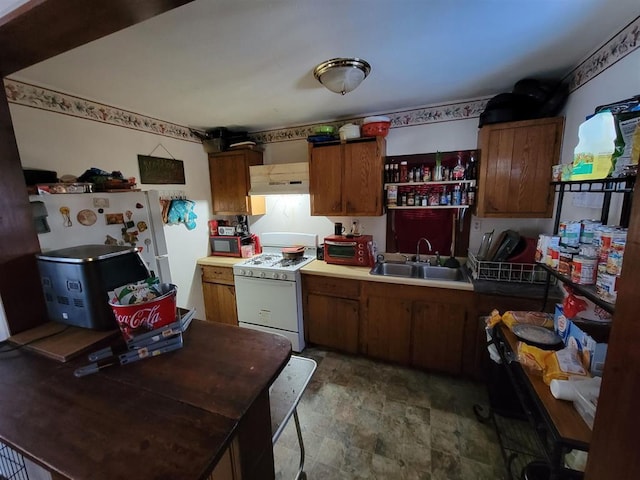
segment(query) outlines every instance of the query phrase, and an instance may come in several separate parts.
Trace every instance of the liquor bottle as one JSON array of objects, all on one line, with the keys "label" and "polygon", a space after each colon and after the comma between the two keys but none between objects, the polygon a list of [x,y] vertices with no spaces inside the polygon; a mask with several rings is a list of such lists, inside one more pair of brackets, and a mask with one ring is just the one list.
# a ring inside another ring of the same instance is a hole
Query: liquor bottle
[{"label": "liquor bottle", "polygon": [[425,165],[423,165],[422,172],[422,178],[423,182],[427,182],[431,181],[431,169],[429,166]]},{"label": "liquor bottle", "polygon": [[460,204],[463,205],[468,205],[468,193],[466,188],[465,185],[463,185],[461,191],[461,195]]},{"label": "liquor bottle", "polygon": [[470,154],[468,171],[466,173],[466,178],[470,180],[475,180],[477,177],[477,166],[475,158],[475,151],[472,151]]},{"label": "liquor bottle", "polygon": [[475,204],[475,197],[476,189],[475,184],[470,184],[468,188],[467,197],[468,195],[468,205],[470,205],[470,206]]},{"label": "liquor bottle", "polygon": [[440,199],[440,205],[447,205],[449,202],[449,195],[448,195],[446,186],[444,186],[442,192]]},{"label": "liquor bottle", "polygon": [[461,193],[460,186],[455,184],[451,203],[453,205],[461,205]]},{"label": "liquor bottle", "polygon": [[389,179],[390,177],[390,173],[389,175],[390,170],[390,166],[389,164],[385,164],[384,167],[384,183],[391,183]]},{"label": "liquor bottle", "polygon": [[439,151],[436,153],[435,168],[434,166],[433,179],[435,181],[442,181],[443,179],[443,175],[441,161],[441,155]]},{"label": "liquor bottle", "polygon": [[462,152],[458,152],[457,159],[457,163],[454,167],[453,170],[452,179],[455,180],[463,180],[465,175],[465,168],[463,164],[462,163]]},{"label": "liquor bottle", "polygon": [[402,161],[400,164],[400,175],[399,182],[403,183],[407,183],[408,181],[408,170],[407,161]]}]

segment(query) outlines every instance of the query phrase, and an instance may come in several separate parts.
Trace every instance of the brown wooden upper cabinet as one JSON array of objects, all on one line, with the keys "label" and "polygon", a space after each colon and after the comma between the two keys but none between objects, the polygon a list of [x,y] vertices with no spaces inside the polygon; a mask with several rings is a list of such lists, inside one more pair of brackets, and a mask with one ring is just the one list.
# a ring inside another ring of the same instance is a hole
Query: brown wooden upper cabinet
[{"label": "brown wooden upper cabinet", "polygon": [[265,213],[265,202],[264,197],[247,196],[250,188],[249,166],[263,165],[263,156],[261,150],[241,149],[209,154],[209,169],[212,199],[212,209],[214,214],[235,214],[260,215]]},{"label": "brown wooden upper cabinet", "polygon": [[370,137],[344,143],[318,144],[309,143],[309,172],[311,203],[311,215],[321,215],[328,216],[341,215],[380,216],[383,212],[383,168],[386,151],[386,140],[382,137]]},{"label": "brown wooden upper cabinet", "polygon": [[553,165],[559,163],[564,123],[564,117],[553,117],[540,119],[485,125],[479,131],[478,144],[481,152],[477,199],[477,213],[478,217],[551,218],[554,200],[554,188],[550,185]]}]

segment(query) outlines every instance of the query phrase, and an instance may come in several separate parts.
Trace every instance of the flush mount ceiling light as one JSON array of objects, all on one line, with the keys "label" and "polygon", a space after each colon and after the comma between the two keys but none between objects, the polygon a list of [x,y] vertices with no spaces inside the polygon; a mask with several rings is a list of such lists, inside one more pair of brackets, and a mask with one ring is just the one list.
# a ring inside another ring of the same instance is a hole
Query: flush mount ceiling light
[{"label": "flush mount ceiling light", "polygon": [[368,62],[358,58],[335,58],[321,63],[314,68],[314,77],[329,90],[343,95],[353,90],[367,77],[370,72],[371,68]]}]

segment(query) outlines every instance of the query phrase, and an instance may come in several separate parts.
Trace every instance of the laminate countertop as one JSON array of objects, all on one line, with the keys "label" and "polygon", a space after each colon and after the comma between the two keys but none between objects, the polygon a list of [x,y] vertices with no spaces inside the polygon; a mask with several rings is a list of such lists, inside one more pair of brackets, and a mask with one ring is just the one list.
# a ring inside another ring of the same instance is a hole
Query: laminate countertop
[{"label": "laminate countertop", "polygon": [[[375,275],[369,273],[370,267],[363,267],[332,265],[320,260],[315,260],[301,268],[301,274],[325,276],[384,283],[389,283],[471,291],[478,293],[505,296],[516,296],[543,299],[545,294],[545,286],[540,284],[478,280],[471,280],[467,282],[458,282],[435,280],[416,279]],[[203,266],[231,267],[235,264],[246,259],[241,258],[214,256],[199,258],[196,264]],[[563,298],[557,287],[552,286],[549,292],[549,302],[557,302]]]},{"label": "laminate countertop", "polygon": [[92,375],[76,378],[73,373],[78,366],[88,363],[86,356],[64,364],[23,350],[2,354],[0,361],[0,440],[60,477],[78,480],[157,479],[204,479],[209,475],[231,445],[238,447],[243,478],[273,478],[273,460],[268,388],[286,365],[291,353],[291,343],[281,336],[209,322],[194,320],[184,336],[184,348],[131,364],[110,367]]},{"label": "laminate countertop", "polygon": [[459,290],[474,291],[472,281],[464,282],[417,279],[376,275],[369,274],[370,268],[366,267],[345,266],[328,264],[323,261],[315,260],[301,268],[301,273],[308,275],[316,275],[377,282],[384,283],[389,283],[451,289]]},{"label": "laminate countertop", "polygon": [[246,258],[228,257],[220,256],[209,256],[197,259],[197,264],[203,266],[231,267],[237,263],[247,260]]}]

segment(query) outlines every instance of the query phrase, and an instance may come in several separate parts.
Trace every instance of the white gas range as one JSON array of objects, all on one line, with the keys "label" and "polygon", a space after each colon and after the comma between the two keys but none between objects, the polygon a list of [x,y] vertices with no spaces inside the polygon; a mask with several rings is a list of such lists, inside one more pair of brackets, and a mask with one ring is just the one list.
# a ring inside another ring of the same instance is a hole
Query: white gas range
[{"label": "white gas range", "polygon": [[[263,253],[236,264],[233,268],[239,326],[283,335],[291,341],[293,351],[300,352],[305,348],[302,312],[302,301],[300,268],[314,260],[317,252],[317,234],[273,232],[260,234]],[[295,246],[305,246],[305,251],[298,259],[285,259],[281,249]]]}]

